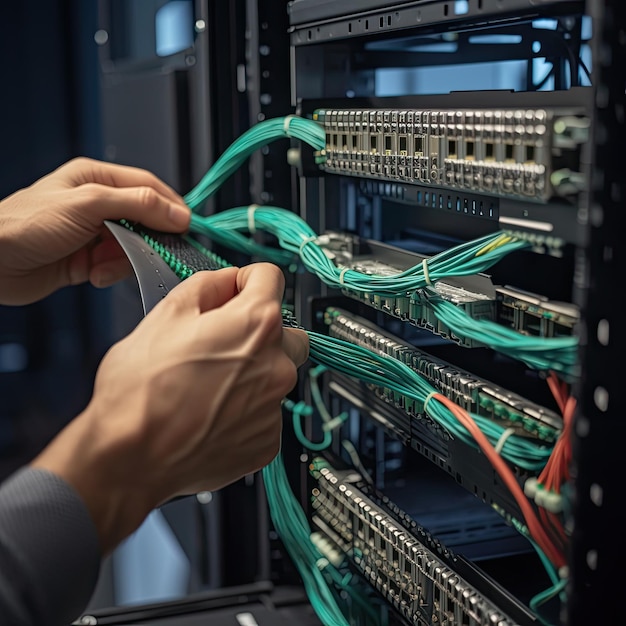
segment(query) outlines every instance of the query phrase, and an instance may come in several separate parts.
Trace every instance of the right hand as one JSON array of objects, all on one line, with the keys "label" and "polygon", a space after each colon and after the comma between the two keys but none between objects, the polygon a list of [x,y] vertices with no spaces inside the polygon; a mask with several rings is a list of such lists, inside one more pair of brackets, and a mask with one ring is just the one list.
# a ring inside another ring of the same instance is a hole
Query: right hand
[{"label": "right hand", "polygon": [[32,464],[55,472],[72,484],[84,498],[98,528],[105,553],[134,530],[154,507],[175,496],[206,490],[216,490],[268,464],[280,449],[282,399],[297,383],[297,369],[308,357],[308,337],[304,331],[282,328],[281,308],[284,284],[282,270],[264,262],[244,267],[197,273],[184,281],[152,310],[130,335],[111,348],[98,369],[93,396],[88,408],[64,429]]}]

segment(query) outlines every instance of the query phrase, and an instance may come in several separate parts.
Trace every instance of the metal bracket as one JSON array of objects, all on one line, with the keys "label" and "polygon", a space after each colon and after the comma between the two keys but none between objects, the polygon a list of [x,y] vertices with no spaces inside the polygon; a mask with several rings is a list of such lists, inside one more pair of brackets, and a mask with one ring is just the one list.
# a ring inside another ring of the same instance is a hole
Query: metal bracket
[{"label": "metal bracket", "polygon": [[105,219],[105,224],[116,239],[128,257],[134,272],[138,285],[141,297],[144,316],[177,285],[182,281],[167,264],[143,239],[139,234],[120,224]]}]

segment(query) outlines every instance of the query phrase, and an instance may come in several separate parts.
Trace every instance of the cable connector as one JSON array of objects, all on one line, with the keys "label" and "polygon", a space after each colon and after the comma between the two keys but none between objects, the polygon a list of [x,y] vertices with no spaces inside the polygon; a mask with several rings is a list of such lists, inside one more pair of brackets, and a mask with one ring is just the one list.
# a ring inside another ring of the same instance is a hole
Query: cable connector
[{"label": "cable connector", "polygon": [[557,514],[562,512],[564,507],[564,500],[562,495],[554,491],[545,489],[544,485],[539,483],[538,479],[533,477],[526,480],[524,484],[524,492],[527,497],[535,502],[536,505],[541,507],[552,513]]},{"label": "cable connector", "polygon": [[548,511],[555,514],[561,513],[563,510],[563,498],[559,493],[543,489],[538,491],[535,500],[537,506],[541,506]]},{"label": "cable connector", "polygon": [[323,431],[332,431],[341,426],[346,420],[348,416],[348,412],[343,412],[330,420],[330,421],[323,423],[322,427]]},{"label": "cable connector", "polygon": [[524,484],[524,493],[529,499],[534,500],[537,492],[538,486],[538,481],[536,477],[531,477],[526,480]]},{"label": "cable connector", "polygon": [[321,570],[328,566],[329,564],[337,568],[344,562],[344,556],[333,541],[320,532],[315,532],[310,535],[311,542],[319,551],[323,556],[316,563],[317,567]]}]

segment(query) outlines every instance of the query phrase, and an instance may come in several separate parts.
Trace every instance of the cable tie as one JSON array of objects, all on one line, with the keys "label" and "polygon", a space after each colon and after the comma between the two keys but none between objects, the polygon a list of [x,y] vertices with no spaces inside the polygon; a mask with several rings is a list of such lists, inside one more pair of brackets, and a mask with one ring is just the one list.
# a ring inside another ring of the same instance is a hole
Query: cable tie
[{"label": "cable tie", "polygon": [[321,570],[325,569],[330,563],[328,559],[324,557],[320,557],[316,562],[316,566]]},{"label": "cable tie", "polygon": [[439,393],[438,391],[431,391],[426,397],[423,403],[423,410],[425,414],[426,412],[427,404],[433,397]]},{"label": "cable tie", "polygon": [[316,240],[315,236],[304,237],[304,235],[301,236],[303,236],[303,240],[300,245],[299,248],[299,253],[301,256],[303,249],[303,247],[307,244],[312,242]]},{"label": "cable tie", "polygon": [[340,273],[339,280],[340,284],[344,285],[344,277],[346,272],[349,271],[350,268],[346,267],[342,269]]},{"label": "cable tie", "polygon": [[339,427],[344,423],[348,416],[348,414],[344,412],[344,413],[338,415],[327,422],[324,422],[322,426],[322,431],[326,432],[334,430]]},{"label": "cable tie", "polygon": [[258,204],[251,204],[248,208],[247,216],[248,222],[248,229],[251,234],[254,234],[256,231],[256,227],[255,223],[254,214],[256,210],[259,206]]},{"label": "cable tie", "polygon": [[427,285],[432,285],[432,284],[430,280],[429,273],[427,265],[427,258],[423,258],[422,264],[424,276],[425,281]]},{"label": "cable tie", "polygon": [[291,122],[296,116],[292,114],[285,117],[284,120],[283,126],[283,130],[285,134],[289,135],[289,127]]},{"label": "cable tie", "polygon": [[514,428],[507,428],[502,434],[499,439],[494,448],[495,452],[499,455],[507,439],[516,432]]}]

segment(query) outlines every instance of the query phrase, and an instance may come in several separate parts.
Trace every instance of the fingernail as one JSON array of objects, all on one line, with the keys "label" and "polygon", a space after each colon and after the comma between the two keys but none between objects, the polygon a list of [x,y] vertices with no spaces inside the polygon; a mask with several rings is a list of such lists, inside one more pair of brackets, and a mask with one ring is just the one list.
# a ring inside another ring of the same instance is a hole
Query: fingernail
[{"label": "fingernail", "polygon": [[190,218],[190,211],[188,208],[177,205],[171,205],[169,211],[169,218],[173,225],[179,228],[187,228],[189,224]]}]

